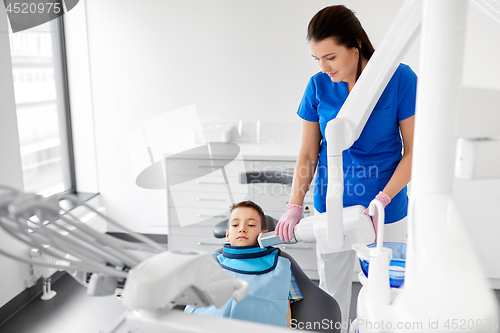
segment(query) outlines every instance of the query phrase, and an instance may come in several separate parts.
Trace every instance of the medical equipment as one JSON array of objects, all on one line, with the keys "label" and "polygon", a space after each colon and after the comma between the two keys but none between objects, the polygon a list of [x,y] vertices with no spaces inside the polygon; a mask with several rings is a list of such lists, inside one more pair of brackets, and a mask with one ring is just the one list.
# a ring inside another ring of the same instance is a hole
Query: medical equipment
[{"label": "medical equipment", "polygon": [[[90,295],[113,295],[126,278],[123,294],[123,304],[128,308],[131,319],[119,323],[124,329],[136,331],[139,327],[146,332],[162,332],[169,328],[181,331],[177,326],[182,319],[187,331],[193,332],[192,323],[198,321],[190,316],[179,311],[174,314],[167,313],[176,305],[208,306],[210,305],[221,306],[231,297],[239,301],[247,295],[248,282],[234,278],[220,267],[210,254],[194,251],[169,251],[146,237],[127,229],[71,194],[56,195],[47,198],[34,194],[24,194],[12,188],[0,187],[0,226],[8,233],[19,240],[54,258],[51,263],[28,259],[11,253],[0,247],[0,253],[19,261],[41,266],[51,267],[67,271],[78,281],[87,287]],[[109,223],[125,231],[140,242],[136,243],[120,240],[110,235],[102,234],[81,222],[66,208],[69,202],[70,206],[81,205],[103,218]],[[207,332],[205,326],[197,325],[196,329]],[[213,318],[214,322],[219,322],[220,318]],[[166,324],[161,318],[168,317]]]},{"label": "medical equipment", "polygon": [[384,215],[384,208],[382,204],[379,200],[375,199],[369,204],[369,212],[371,216],[375,215],[375,207],[377,207],[378,217],[378,237],[376,247],[370,248],[361,244],[356,244],[352,246],[360,258],[367,258],[370,262],[370,268],[369,285],[371,287],[364,290],[368,295],[366,301],[369,304],[375,306],[388,304],[390,300],[389,267],[389,263],[392,258],[392,250],[383,246],[384,232],[384,224],[385,220]]},{"label": "medical equipment", "polygon": [[[73,272],[78,281],[86,286],[87,282],[84,276],[87,271],[111,277],[117,282],[127,276],[127,271],[141,262],[147,257],[165,250],[163,247],[144,236],[136,233],[126,228],[94,209],[74,195],[66,194],[46,198],[35,194],[24,194],[12,188],[0,187],[0,225],[7,233],[24,243],[53,258],[53,262],[44,262],[37,260],[30,260],[0,249],[0,253],[20,261],[43,267],[50,267]],[[85,207],[106,220],[112,225],[119,227],[141,243],[128,242],[103,234],[80,222],[66,207],[77,205]]]},{"label": "medical equipment", "polygon": [[[392,288],[397,288],[401,287],[404,283],[405,264],[406,258],[406,243],[390,242],[383,242],[383,247],[388,248],[392,250],[392,258],[389,265],[389,274],[390,284]],[[369,258],[365,257],[362,259],[360,254],[361,253],[357,252],[358,257],[360,257],[360,261],[361,271],[358,276],[361,283],[366,280],[368,276],[369,266]],[[372,248],[377,246],[377,243],[368,245],[368,248]]]},{"label": "medical equipment", "polygon": [[[243,326],[239,320],[191,315],[172,308],[176,305],[207,306],[214,305],[219,308],[231,297],[238,301],[246,296],[249,287],[248,282],[234,278],[217,263],[210,254],[189,250],[169,251],[145,237],[134,233],[70,194],[58,195],[46,198],[33,194],[24,194],[14,189],[0,186],[0,225],[14,237],[57,259],[51,263],[42,263],[24,258],[1,249],[1,253],[20,261],[65,270],[88,288],[88,293],[93,296],[114,294],[120,288],[119,282],[127,279],[121,293],[124,306],[129,310],[106,332],[139,332],[156,333],[173,331],[178,332],[232,332],[236,330],[244,332],[266,331],[279,332],[282,328],[245,322]],[[298,305],[297,311],[303,312],[306,318],[329,319],[332,325],[340,321],[340,313],[335,300],[321,290],[309,279],[292,258],[285,255],[296,268],[295,273],[303,292],[310,295],[308,302]],[[102,234],[80,222],[69,210],[64,208],[68,202],[83,206],[115,226],[123,229],[140,242],[134,243],[115,239],[111,236]],[[318,297],[325,302],[315,305],[324,309],[310,313]],[[304,317],[298,316],[296,324],[300,326]],[[87,279],[87,273],[92,273],[91,278]],[[333,325],[330,331],[337,331]]]},{"label": "medical equipment", "polygon": [[[412,179],[408,247],[404,288],[399,289],[389,288],[389,272],[390,250],[370,250],[370,274],[367,285],[362,288],[358,297],[357,323],[351,327],[351,332],[389,332],[402,331],[455,332],[463,330],[465,322],[467,332],[493,332],[498,330],[498,305],[486,281],[482,275],[472,246],[457,214],[451,197],[456,144],[453,125],[457,114],[463,54],[464,35],[467,1],[438,1],[426,0],[423,7],[421,67],[422,71],[419,79]],[[365,255],[366,250],[355,244],[354,249]],[[414,5],[420,7],[421,1],[413,1]]]},{"label": "medical equipment", "polygon": [[[370,60],[336,118],[327,124],[329,179],[326,216],[316,215],[302,220],[294,229],[295,239],[301,241],[317,241],[322,253],[345,250],[351,246],[370,258],[371,271],[367,287],[363,287],[358,300],[358,332],[429,331],[460,331],[459,322],[466,322],[468,332],[497,331],[498,304],[483,276],[474,252],[453,205],[451,194],[454,166],[469,178],[498,176],[498,155],[493,160],[488,155],[489,147],[498,147],[498,141],[480,142],[459,142],[459,163],[455,163],[454,120],[458,110],[458,100],[462,69],[464,26],[467,1],[439,0],[426,0],[424,7],[422,1],[407,1],[390,30]],[[342,169],[342,152],[356,140],[381,93],[407,50],[419,34],[423,9],[424,13],[421,62],[422,73],[419,79],[411,194],[409,218],[410,224],[404,289],[390,289],[389,277],[390,250],[378,245],[375,249],[361,250],[366,243],[354,246],[346,236],[346,209],[342,209],[343,180],[341,174],[332,171]],[[476,158],[494,164],[485,168],[475,168]],[[278,241],[271,235],[269,239],[262,237],[260,241],[264,246]],[[320,238],[325,238],[325,230],[317,231],[326,219],[326,242]],[[484,9],[489,4],[497,9],[497,2],[485,1]],[[396,325],[399,323],[415,323],[412,327]],[[458,301],[458,295],[466,301]],[[482,5],[475,0],[474,5]]]},{"label": "medical equipment", "polygon": [[[341,248],[336,250],[331,247],[328,242],[327,233],[329,226],[326,217],[327,213],[313,215],[307,218],[302,219],[298,225],[294,229],[294,239],[288,243],[302,242],[317,243],[322,254],[347,250],[345,246],[358,243],[369,244],[373,242],[375,238],[374,229],[370,217],[362,212],[366,209],[360,205],[348,207],[342,209],[342,216],[343,242],[345,245]],[[265,247],[285,243],[273,232],[259,235],[258,242],[261,247]]]}]

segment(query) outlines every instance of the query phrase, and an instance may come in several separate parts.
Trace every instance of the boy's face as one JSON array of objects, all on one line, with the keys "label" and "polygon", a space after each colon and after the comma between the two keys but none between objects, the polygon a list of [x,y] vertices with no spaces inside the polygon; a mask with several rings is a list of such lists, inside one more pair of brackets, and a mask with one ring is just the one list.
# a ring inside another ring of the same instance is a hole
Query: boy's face
[{"label": "boy's face", "polygon": [[262,232],[267,232],[267,230],[261,230],[261,218],[259,214],[255,209],[248,207],[240,207],[235,209],[234,209],[230,216],[228,230],[226,230],[226,241],[230,243],[231,246],[249,246],[257,244],[257,237]]}]

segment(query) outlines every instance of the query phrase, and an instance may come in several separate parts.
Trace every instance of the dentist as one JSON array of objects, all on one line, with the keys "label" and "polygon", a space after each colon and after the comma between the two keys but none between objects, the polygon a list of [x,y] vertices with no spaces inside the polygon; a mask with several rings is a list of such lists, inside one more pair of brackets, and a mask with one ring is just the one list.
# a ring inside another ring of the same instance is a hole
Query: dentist
[{"label": "dentist", "polygon": [[[297,112],[303,120],[303,130],[300,149],[294,173],[291,196],[286,212],[279,221],[275,231],[282,240],[289,241],[293,236],[293,228],[301,220],[303,200],[315,173],[314,198],[315,211],[322,213],[326,211],[326,196],[328,184],[326,126],[329,121],[335,118],[375,50],[360,22],[351,10],[341,5],[323,8],[309,22],[307,37],[313,59],[317,62],[322,70],[310,79]],[[386,241],[404,241],[406,234],[406,219],[408,205],[407,186],[411,176],[413,138],[417,77],[409,66],[400,64],[381,96],[357,141],[343,153],[343,170],[335,171],[344,173],[344,206],[361,205],[367,207],[374,198],[379,199],[385,207]],[[317,251],[318,268],[320,287],[336,299],[342,311],[343,332],[347,331],[351,294],[353,267],[355,259],[354,250],[324,255]]]}]

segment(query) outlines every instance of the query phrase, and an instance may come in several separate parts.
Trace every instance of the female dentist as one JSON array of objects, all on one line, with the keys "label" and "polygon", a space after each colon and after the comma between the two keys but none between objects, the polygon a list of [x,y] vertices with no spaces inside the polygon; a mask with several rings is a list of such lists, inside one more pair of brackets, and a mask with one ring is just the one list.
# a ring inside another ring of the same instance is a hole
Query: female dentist
[{"label": "female dentist", "polygon": [[[313,17],[308,26],[308,40],[313,58],[318,61],[321,71],[310,79],[297,112],[303,120],[303,130],[300,149],[293,178],[292,192],[286,212],[280,219],[275,231],[282,240],[289,241],[293,236],[293,228],[301,220],[303,200],[315,172],[314,204],[315,210],[321,213],[326,211],[327,175],[327,146],[325,131],[328,121],[335,118],[373,53],[374,49],[360,22],[351,10],[341,5],[324,8]],[[367,207],[372,199],[378,198],[385,206],[386,241],[404,241],[406,234],[406,220],[408,201],[406,184],[410,181],[411,171],[414,121],[417,77],[408,65],[400,64],[378,101],[358,140],[343,153],[343,170],[337,170],[344,173],[344,206],[361,205]],[[353,250],[325,255],[318,252],[318,271],[320,279],[320,287],[336,299],[341,309],[343,333],[347,330],[351,295],[352,277],[355,254]]]}]

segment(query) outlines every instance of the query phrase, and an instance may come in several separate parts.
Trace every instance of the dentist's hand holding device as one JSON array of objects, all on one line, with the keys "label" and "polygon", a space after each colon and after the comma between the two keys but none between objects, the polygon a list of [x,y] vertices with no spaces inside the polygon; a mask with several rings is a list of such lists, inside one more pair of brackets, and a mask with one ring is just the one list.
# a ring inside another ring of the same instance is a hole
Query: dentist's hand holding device
[{"label": "dentist's hand holding device", "polygon": [[294,204],[288,204],[286,213],[281,217],[276,227],[275,234],[279,237],[281,241],[290,242],[294,237],[294,228],[300,221],[302,217],[302,206]]}]

